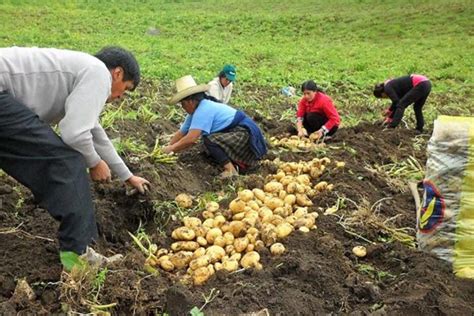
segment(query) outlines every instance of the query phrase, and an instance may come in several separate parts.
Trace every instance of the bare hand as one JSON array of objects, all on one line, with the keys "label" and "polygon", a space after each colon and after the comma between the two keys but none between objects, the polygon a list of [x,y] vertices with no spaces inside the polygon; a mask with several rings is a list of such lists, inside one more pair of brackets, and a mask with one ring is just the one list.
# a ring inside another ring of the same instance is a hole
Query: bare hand
[{"label": "bare hand", "polygon": [[107,164],[104,160],[101,160],[97,165],[89,169],[90,176],[93,181],[106,182],[110,182],[111,180],[111,172],[108,165]]},{"label": "bare hand", "polygon": [[306,130],[307,129],[302,128],[304,129],[300,129],[298,132],[298,137],[303,137],[308,136],[308,134]]},{"label": "bare hand", "polygon": [[145,194],[149,189],[150,182],[147,180],[141,177],[135,176],[131,176],[126,182],[129,184],[136,190],[142,194]]},{"label": "bare hand", "polygon": [[169,145],[165,147],[164,146],[163,151],[164,153],[169,154],[173,152],[172,145]]}]

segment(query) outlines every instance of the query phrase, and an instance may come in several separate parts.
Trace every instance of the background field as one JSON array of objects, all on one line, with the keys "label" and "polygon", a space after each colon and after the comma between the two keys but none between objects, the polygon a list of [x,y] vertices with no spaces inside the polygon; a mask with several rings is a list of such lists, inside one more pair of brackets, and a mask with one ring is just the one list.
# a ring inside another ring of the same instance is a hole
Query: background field
[{"label": "background field", "polygon": [[372,97],[370,88],[378,81],[410,73],[426,74],[434,83],[433,95],[426,108],[429,122],[439,113],[472,114],[473,60],[473,26],[474,6],[472,1],[410,1],[352,0],[314,1],[252,1],[126,1],[27,1],[1,1],[0,19],[2,23],[0,38],[0,46],[20,45],[69,48],[94,53],[104,45],[120,45],[132,50],[140,61],[144,77],[166,83],[186,74],[191,74],[200,82],[209,81],[225,63],[234,63],[238,68],[238,83],[234,104],[254,107],[264,111],[270,108],[281,87],[288,85],[298,87],[304,80],[315,79],[336,100],[344,119],[344,126],[353,125],[361,120],[378,118],[382,105]]}]

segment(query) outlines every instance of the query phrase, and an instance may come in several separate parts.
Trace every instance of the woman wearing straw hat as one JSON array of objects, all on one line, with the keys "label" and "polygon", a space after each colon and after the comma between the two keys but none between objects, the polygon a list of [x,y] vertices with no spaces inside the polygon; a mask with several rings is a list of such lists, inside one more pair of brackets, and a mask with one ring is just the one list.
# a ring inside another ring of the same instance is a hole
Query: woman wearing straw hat
[{"label": "woman wearing straw hat", "polygon": [[192,77],[188,75],[176,80],[176,94],[170,99],[169,104],[180,103],[187,114],[186,118],[181,127],[173,136],[169,145],[163,149],[166,153],[182,151],[196,144],[200,137],[204,138],[203,142],[210,154],[224,170],[221,174],[222,178],[238,175],[238,169],[245,169],[255,165],[267,152],[266,142],[261,131],[254,121],[243,112],[221,103],[216,102],[215,98],[209,96],[205,93],[210,87],[205,84],[197,85]]}]

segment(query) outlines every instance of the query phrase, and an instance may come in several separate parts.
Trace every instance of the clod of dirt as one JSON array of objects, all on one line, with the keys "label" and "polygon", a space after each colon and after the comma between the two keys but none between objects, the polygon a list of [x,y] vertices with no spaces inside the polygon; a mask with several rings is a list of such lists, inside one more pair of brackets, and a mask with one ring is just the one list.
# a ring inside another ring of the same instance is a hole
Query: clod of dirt
[{"label": "clod of dirt", "polygon": [[28,302],[31,301],[35,300],[36,296],[34,292],[31,288],[27,281],[24,279],[20,279],[17,284],[13,295],[11,298],[11,301],[19,305],[27,305]]},{"label": "clod of dirt", "polygon": [[7,194],[9,194],[13,192],[13,190],[11,186],[6,184],[5,185],[1,185],[0,188],[0,195]]}]

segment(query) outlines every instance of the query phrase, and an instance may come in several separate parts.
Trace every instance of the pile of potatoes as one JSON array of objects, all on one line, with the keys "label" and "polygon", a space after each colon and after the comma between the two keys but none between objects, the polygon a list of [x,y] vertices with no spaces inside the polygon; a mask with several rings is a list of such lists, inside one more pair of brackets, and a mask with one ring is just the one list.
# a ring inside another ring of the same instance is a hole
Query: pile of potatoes
[{"label": "pile of potatoes", "polygon": [[171,233],[174,240],[169,249],[159,249],[147,263],[153,266],[158,266],[167,271],[186,270],[186,277],[196,285],[200,285],[207,281],[216,271],[221,270],[233,272],[241,268],[249,268],[262,269],[259,251],[268,247],[273,255],[280,255],[286,251],[283,244],[279,242],[296,230],[307,232],[316,228],[316,220],[319,213],[309,211],[308,207],[313,205],[311,198],[325,190],[332,190],[333,185],[323,181],[313,185],[312,181],[320,176],[330,162],[328,158],[316,159],[306,162],[282,162],[275,160],[278,170],[276,174],[269,176],[268,180],[262,189],[245,189],[239,192],[237,198],[231,201],[227,210],[222,210],[217,202],[207,202],[206,210],[202,212],[202,219],[195,217],[184,217],[182,226],[177,228]]},{"label": "pile of potatoes", "polygon": [[324,143],[315,143],[316,139],[310,135],[310,137],[305,137],[299,138],[301,137],[295,136],[286,137],[279,139],[274,137],[270,138],[270,142],[273,146],[278,147],[283,147],[293,151],[310,151],[320,147],[324,146]]}]

